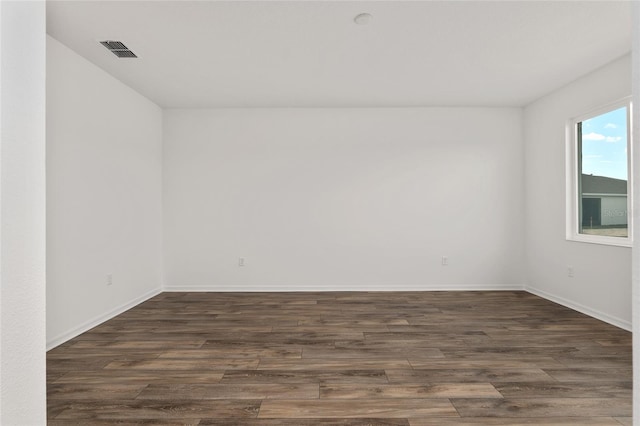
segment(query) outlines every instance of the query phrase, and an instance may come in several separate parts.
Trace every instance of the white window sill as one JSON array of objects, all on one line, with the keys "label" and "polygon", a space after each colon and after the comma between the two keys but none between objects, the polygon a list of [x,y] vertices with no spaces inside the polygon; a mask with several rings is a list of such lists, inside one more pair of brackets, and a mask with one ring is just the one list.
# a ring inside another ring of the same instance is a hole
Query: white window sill
[{"label": "white window sill", "polygon": [[630,248],[633,246],[633,242],[630,238],[616,237],[596,236],[581,234],[576,234],[578,235],[567,236],[567,241],[594,244],[613,246]]}]

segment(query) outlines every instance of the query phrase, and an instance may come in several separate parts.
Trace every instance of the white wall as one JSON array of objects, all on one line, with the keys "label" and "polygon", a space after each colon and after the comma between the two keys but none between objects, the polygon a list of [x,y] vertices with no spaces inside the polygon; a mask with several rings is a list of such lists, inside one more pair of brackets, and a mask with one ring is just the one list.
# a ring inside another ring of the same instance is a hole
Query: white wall
[{"label": "white wall", "polygon": [[[158,292],[161,287],[161,172],[162,112],[160,108],[50,37],[47,42],[47,338],[49,347],[58,344],[132,305]],[[112,274],[112,285],[107,285],[107,274]]]},{"label": "white wall", "polygon": [[[636,1],[632,6],[632,20],[633,24],[632,43],[632,79],[633,105],[640,105],[640,4]],[[640,329],[640,251],[635,247],[632,251],[632,329],[636,334]],[[640,367],[640,339],[633,338],[633,379],[633,400],[634,426],[640,425]],[[634,163],[633,172],[633,182],[640,182],[640,148],[639,144],[640,138],[640,108],[632,108],[632,138],[634,150],[632,159]],[[633,187],[633,217],[637,224],[640,219],[640,183]],[[640,241],[640,225],[633,228],[634,241]]]},{"label": "white wall", "polygon": [[45,2],[11,2],[1,1],[0,6],[0,232],[1,237],[0,250],[0,425],[42,425],[46,423],[45,319],[45,46]]},{"label": "white wall", "polygon": [[[630,56],[626,56],[527,106],[524,113],[526,176],[524,190],[525,194],[528,290],[626,328],[630,329],[631,315],[631,249],[627,248],[575,242],[565,240],[565,211],[567,195],[565,189],[565,131],[567,120],[613,101],[631,95],[631,71]],[[574,267],[574,277],[568,277],[567,266]]]},{"label": "white wall", "polygon": [[[459,108],[333,109],[261,109],[167,110],[164,116],[164,160],[165,282],[168,289],[253,290],[372,290],[486,288],[520,288],[523,284],[523,151],[520,109]],[[441,256],[449,256],[449,266],[441,266]],[[245,258],[246,266],[238,267],[238,258]]]}]

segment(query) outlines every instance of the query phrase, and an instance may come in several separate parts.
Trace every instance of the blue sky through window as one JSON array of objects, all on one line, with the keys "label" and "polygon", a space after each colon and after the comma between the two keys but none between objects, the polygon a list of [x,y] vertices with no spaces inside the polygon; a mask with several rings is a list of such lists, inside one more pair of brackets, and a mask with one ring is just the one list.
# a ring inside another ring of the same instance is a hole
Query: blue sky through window
[{"label": "blue sky through window", "polygon": [[627,180],[627,114],[625,106],[610,112],[582,121],[582,173],[589,174]]}]

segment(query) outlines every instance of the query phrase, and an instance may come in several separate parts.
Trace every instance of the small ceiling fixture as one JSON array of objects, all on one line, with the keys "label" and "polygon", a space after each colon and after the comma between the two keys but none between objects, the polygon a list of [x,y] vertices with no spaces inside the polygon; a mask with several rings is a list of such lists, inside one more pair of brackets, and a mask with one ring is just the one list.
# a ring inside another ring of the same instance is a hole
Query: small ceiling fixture
[{"label": "small ceiling fixture", "polygon": [[367,13],[361,13],[356,16],[355,15],[354,22],[359,25],[364,25],[368,24],[372,21],[373,17],[371,14]]},{"label": "small ceiling fixture", "polygon": [[120,58],[137,58],[137,56],[120,41],[108,41],[99,42],[115,55]]}]

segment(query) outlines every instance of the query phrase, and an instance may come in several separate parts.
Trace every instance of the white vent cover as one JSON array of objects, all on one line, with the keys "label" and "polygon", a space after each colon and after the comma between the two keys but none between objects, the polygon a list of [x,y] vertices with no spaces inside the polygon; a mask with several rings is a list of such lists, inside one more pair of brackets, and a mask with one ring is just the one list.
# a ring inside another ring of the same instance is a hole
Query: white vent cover
[{"label": "white vent cover", "polygon": [[137,58],[137,55],[135,54],[129,49],[122,42],[118,41],[112,41],[108,40],[99,42],[115,55],[120,58]]}]

